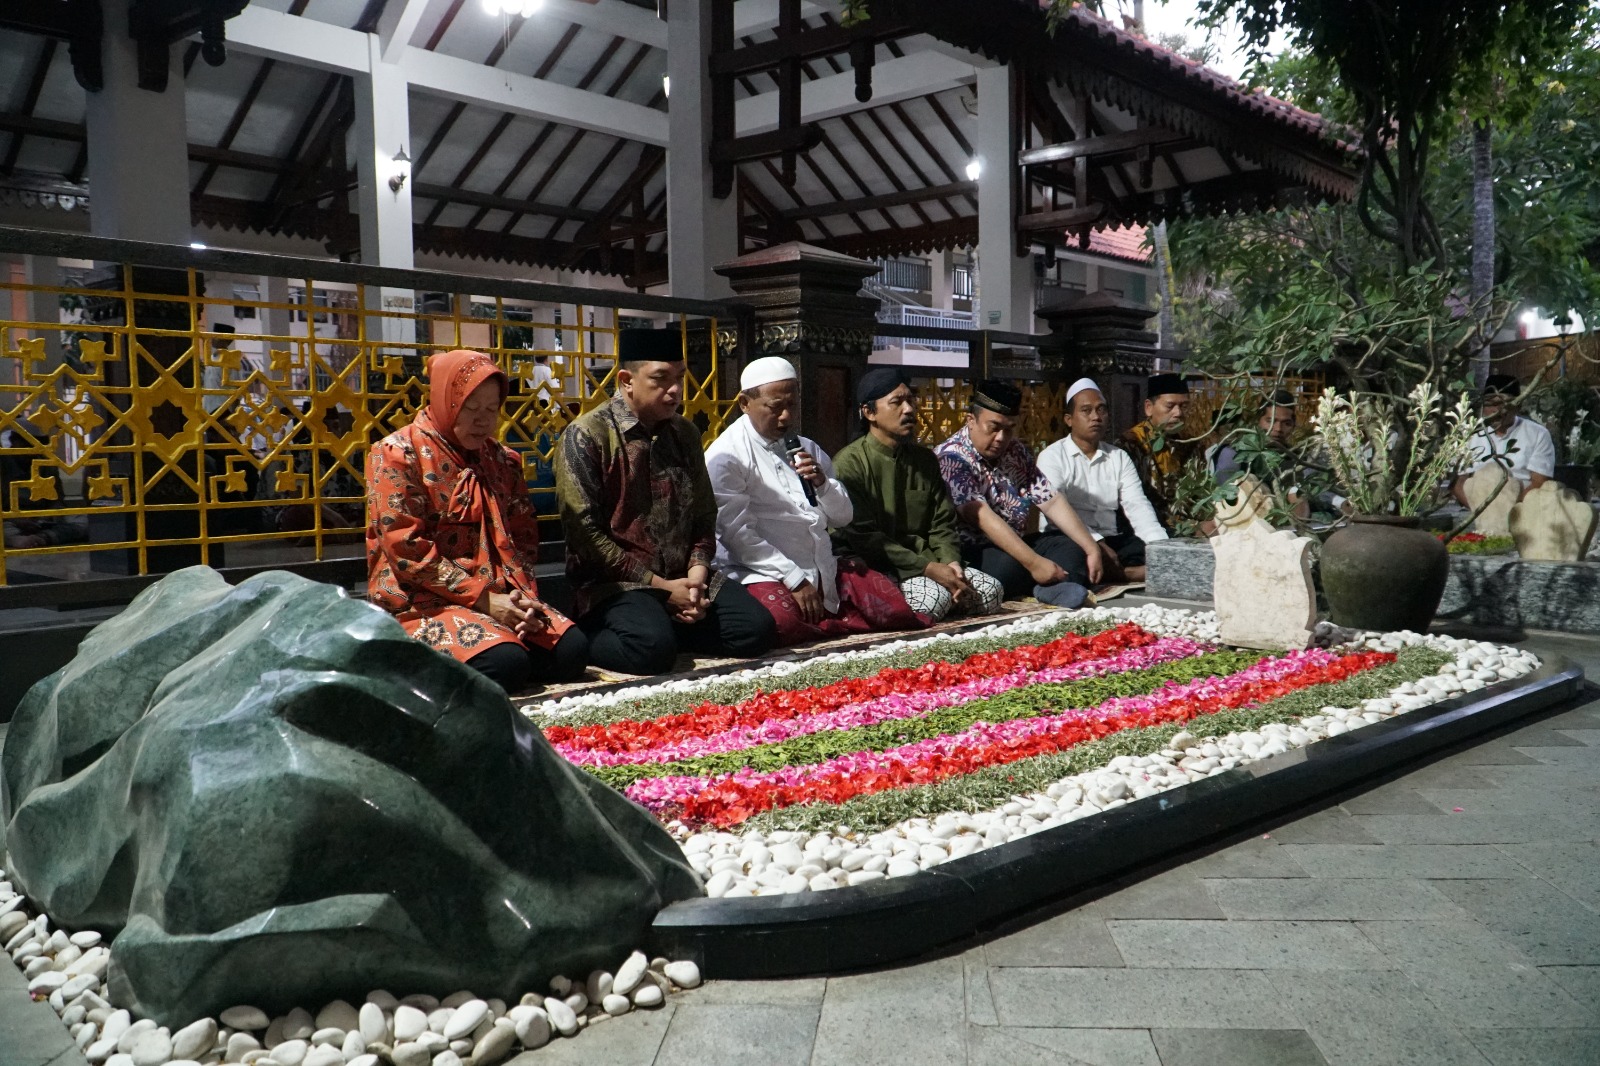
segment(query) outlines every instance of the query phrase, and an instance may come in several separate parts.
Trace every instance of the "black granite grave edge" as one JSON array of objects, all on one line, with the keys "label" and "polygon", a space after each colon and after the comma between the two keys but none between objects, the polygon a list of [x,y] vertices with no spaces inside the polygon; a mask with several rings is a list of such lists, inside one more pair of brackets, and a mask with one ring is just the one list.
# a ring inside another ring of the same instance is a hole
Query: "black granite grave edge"
[{"label": "black granite grave edge", "polygon": [[831,891],[736,899],[694,899],[671,904],[659,913],[650,932],[654,954],[696,960],[707,978],[734,979],[797,977],[835,973],[913,959],[981,933],[1005,920],[1048,903],[1090,893],[1109,882],[1164,863],[1255,824],[1264,823],[1446,747],[1572,698],[1585,683],[1582,668],[1552,656],[1530,675],[1387,720],[960,859],[916,875]]}]

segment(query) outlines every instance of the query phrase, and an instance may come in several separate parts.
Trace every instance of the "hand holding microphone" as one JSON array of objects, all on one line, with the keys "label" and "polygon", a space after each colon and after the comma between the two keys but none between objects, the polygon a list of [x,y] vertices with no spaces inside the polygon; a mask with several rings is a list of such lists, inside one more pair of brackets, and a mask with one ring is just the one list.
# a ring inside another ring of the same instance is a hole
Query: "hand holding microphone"
[{"label": "hand holding microphone", "polygon": [[789,461],[800,476],[807,500],[812,506],[817,506],[816,486],[825,482],[825,476],[820,466],[811,455],[803,450],[801,439],[795,434],[790,434],[784,438],[784,445]]}]

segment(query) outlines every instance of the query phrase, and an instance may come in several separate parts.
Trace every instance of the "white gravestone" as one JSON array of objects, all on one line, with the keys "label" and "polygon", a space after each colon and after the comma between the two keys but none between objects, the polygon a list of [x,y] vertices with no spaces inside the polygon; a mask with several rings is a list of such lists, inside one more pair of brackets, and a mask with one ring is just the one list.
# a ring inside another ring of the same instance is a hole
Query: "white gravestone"
[{"label": "white gravestone", "polygon": [[1486,500],[1490,501],[1473,523],[1473,531],[1486,536],[1506,536],[1510,535],[1509,518],[1512,508],[1516,506],[1521,489],[1521,483],[1510,475],[1506,469],[1496,464],[1491,464],[1481,468],[1466,479],[1463,490],[1471,510],[1476,511]]},{"label": "white gravestone", "polygon": [[1556,482],[1550,481],[1529,492],[1509,513],[1509,527],[1521,558],[1528,561],[1577,561],[1584,558],[1595,532],[1596,515],[1589,503]]},{"label": "white gravestone", "polygon": [[1317,621],[1311,558],[1313,540],[1288,530],[1277,530],[1258,517],[1248,502],[1218,509],[1219,532],[1211,541],[1215,557],[1213,596],[1222,644],[1268,650],[1304,649],[1308,644]]}]

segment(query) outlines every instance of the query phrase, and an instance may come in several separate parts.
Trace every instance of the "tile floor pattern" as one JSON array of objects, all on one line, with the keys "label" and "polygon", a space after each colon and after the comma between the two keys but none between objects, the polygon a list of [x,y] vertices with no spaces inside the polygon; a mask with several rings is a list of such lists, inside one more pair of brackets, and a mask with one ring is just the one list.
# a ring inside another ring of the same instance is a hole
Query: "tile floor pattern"
[{"label": "tile floor pattern", "polygon": [[[891,970],[828,979],[710,983],[655,1012],[633,1014],[514,1060],[517,1066],[747,1066],[874,1066],[1252,1066],[1594,1066],[1600,1055],[1600,688],[1584,701],[1328,807],[1064,912],[1045,916],[963,952]],[[27,1002],[20,973],[0,963],[0,1066],[84,1066],[48,1006]],[[1573,657],[1600,679],[1600,640],[1535,635],[1520,644]]]}]

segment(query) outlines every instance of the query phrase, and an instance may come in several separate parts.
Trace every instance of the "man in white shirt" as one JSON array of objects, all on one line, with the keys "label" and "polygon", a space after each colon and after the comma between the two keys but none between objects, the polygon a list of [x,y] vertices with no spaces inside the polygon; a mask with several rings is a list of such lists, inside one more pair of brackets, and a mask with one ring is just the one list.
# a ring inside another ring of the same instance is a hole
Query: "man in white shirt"
[{"label": "man in white shirt", "polygon": [[794,366],[783,358],[769,357],[752,361],[741,374],[740,417],[706,449],[706,462],[718,504],[716,565],[731,579],[742,582],[777,621],[779,646],[852,633],[917,628],[923,624],[911,610],[895,582],[855,559],[836,560],[828,531],[849,524],[855,514],[848,493],[834,476],[830,457],[813,441],[795,434],[792,427],[799,405],[799,380]]},{"label": "man in white shirt", "polygon": [[1487,379],[1481,410],[1487,429],[1472,437],[1470,465],[1458,476],[1452,486],[1452,494],[1464,507],[1472,508],[1465,495],[1464,485],[1467,476],[1488,465],[1495,464],[1503,466],[1517,483],[1519,497],[1554,477],[1555,468],[1555,449],[1549,429],[1516,413],[1516,401],[1520,393],[1520,384],[1513,375],[1492,375]]},{"label": "man in white shirt", "polygon": [[[1046,447],[1038,457],[1038,468],[1087,525],[1099,545],[1108,582],[1117,580],[1119,574],[1128,581],[1145,580],[1145,544],[1168,537],[1144,491],[1136,469],[1127,453],[1103,443],[1110,424],[1110,413],[1102,392],[1091,378],[1081,378],[1068,389],[1065,414],[1070,435]],[[1132,533],[1118,533],[1117,512],[1120,507],[1132,528]]]}]

